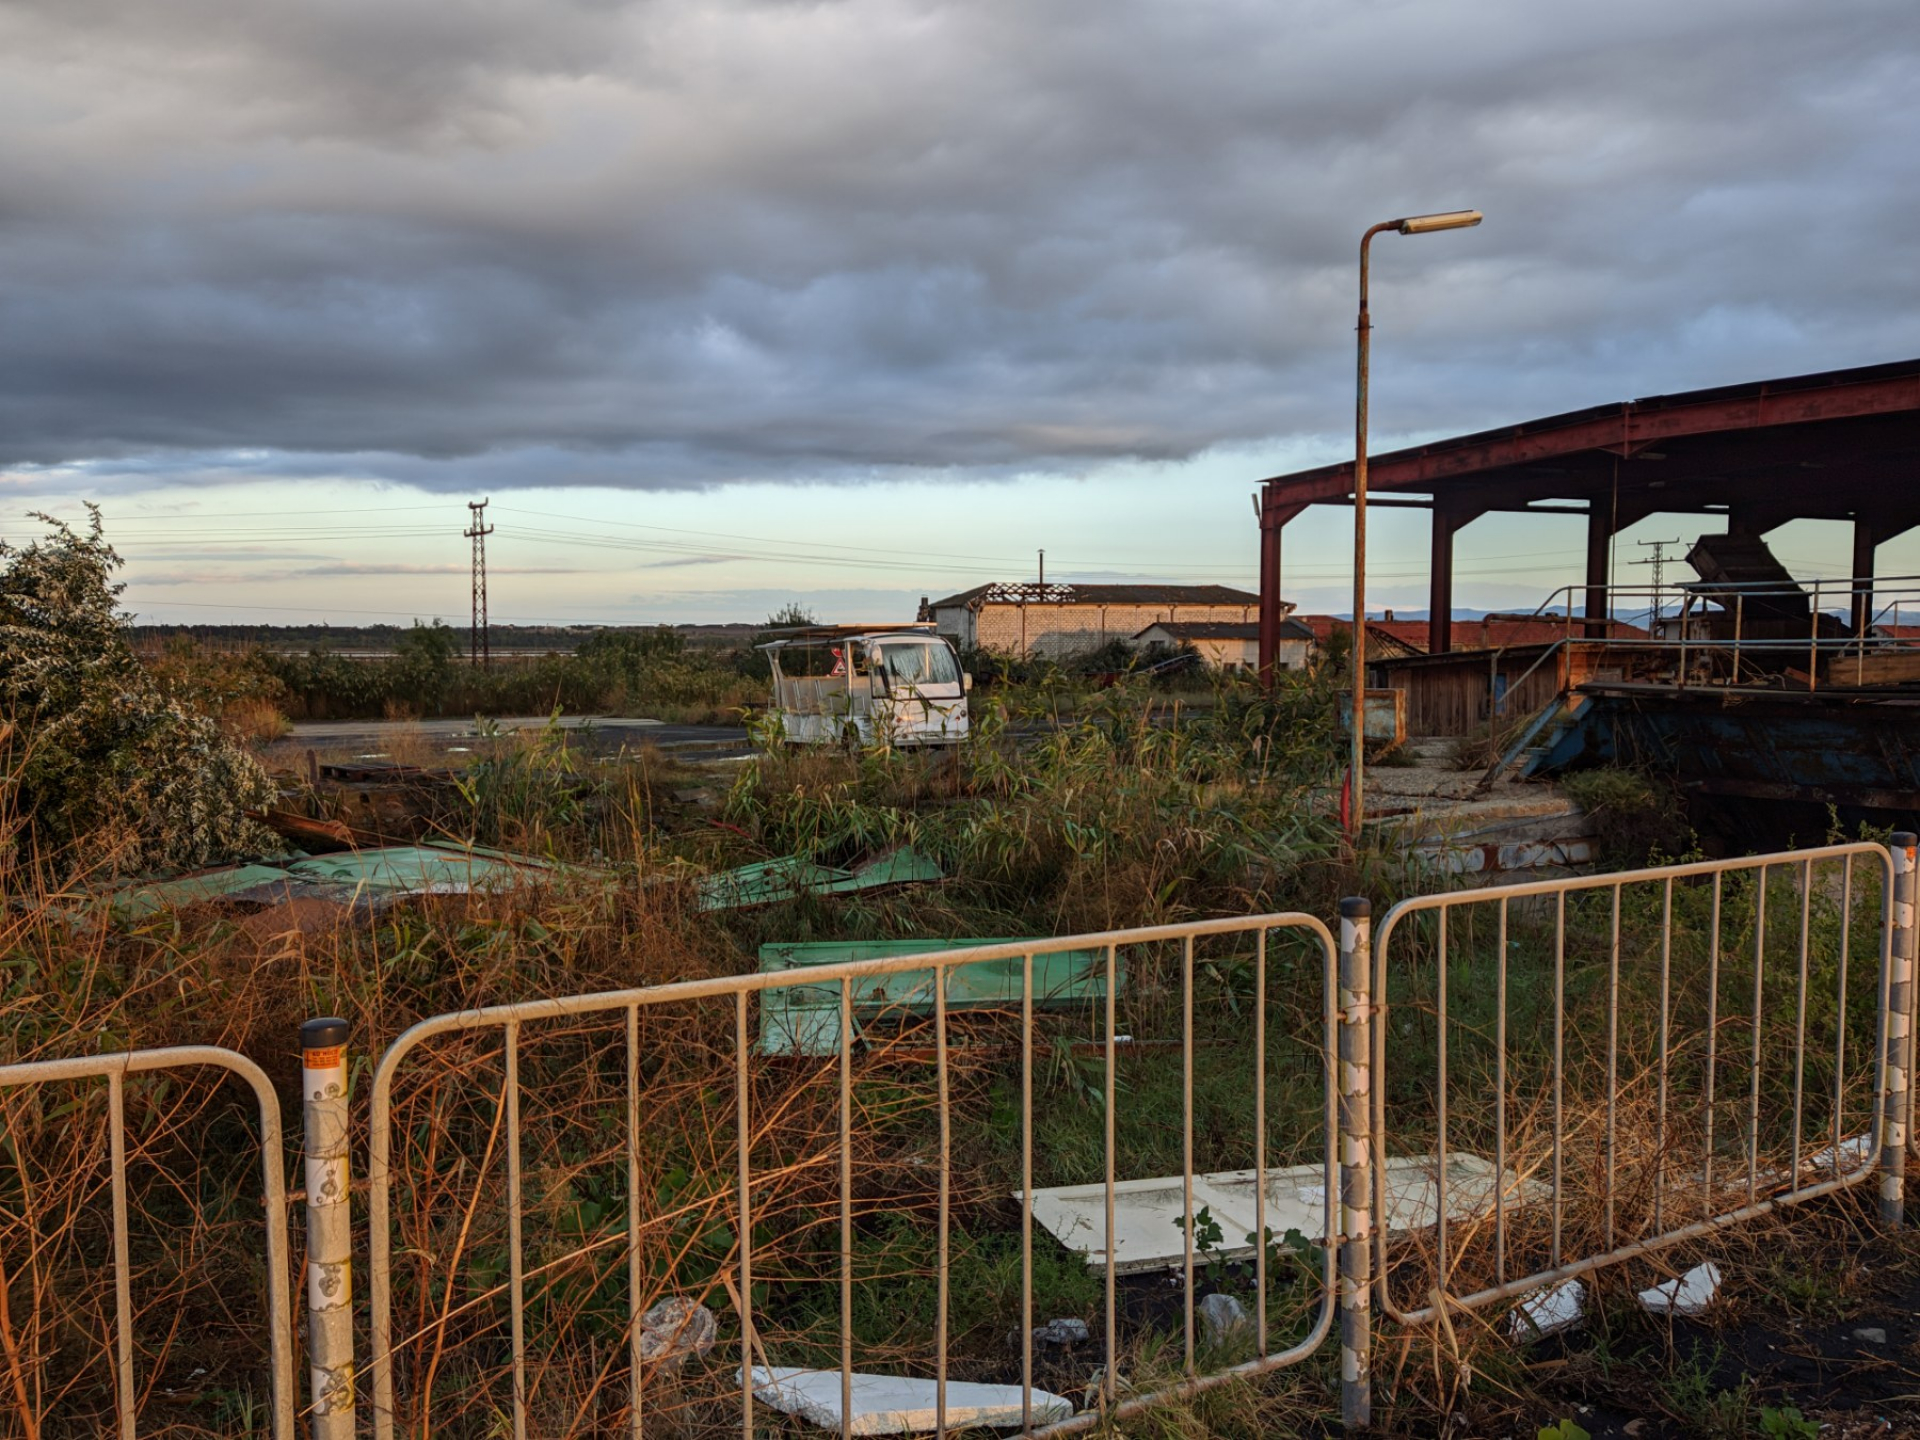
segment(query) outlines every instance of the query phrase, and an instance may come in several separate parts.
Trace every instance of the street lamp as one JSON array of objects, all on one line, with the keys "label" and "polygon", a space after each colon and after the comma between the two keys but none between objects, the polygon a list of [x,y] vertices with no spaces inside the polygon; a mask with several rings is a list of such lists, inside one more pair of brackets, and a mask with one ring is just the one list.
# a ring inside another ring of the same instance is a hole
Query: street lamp
[{"label": "street lamp", "polygon": [[1412,235],[1477,226],[1484,218],[1478,210],[1464,210],[1401,218],[1371,226],[1360,241],[1356,422],[1356,450],[1354,472],[1353,626],[1349,661],[1352,667],[1352,701],[1348,820],[1349,835],[1357,841],[1362,824],[1366,677],[1365,670],[1367,441],[1370,328],[1368,301],[1369,248],[1375,235],[1388,231]]}]

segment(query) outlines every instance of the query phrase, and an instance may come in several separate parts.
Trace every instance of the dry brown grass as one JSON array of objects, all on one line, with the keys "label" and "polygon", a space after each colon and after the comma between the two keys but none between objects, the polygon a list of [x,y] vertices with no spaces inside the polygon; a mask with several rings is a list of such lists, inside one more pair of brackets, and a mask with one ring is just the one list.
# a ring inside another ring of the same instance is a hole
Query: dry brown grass
[{"label": "dry brown grass", "polygon": [[[805,905],[722,923],[691,911],[688,886],[650,883],[682,859],[717,865],[742,858],[741,836],[695,819],[669,848],[654,821],[669,774],[641,760],[591,835],[620,877],[406,903],[374,918],[166,913],[121,926],[85,914],[77,881],[20,878],[0,922],[0,1027],[9,1060],[162,1043],[224,1044],[256,1059],[278,1083],[290,1134],[297,1135],[295,1030],[304,1017],[337,1012],[354,1023],[355,1167],[364,1172],[370,1060],[419,1018],[503,1001],[646,986],[739,972],[757,935],[922,933],[983,923],[993,912],[949,886],[831,915]],[[242,1092],[201,1075],[128,1082],[136,1355],[145,1429],[180,1435],[256,1433],[265,1390],[257,1139]],[[408,1059],[395,1084],[394,1315],[405,1434],[494,1435],[512,1389],[501,1031],[432,1040]],[[627,1418],[627,1018],[620,1010],[599,1019],[529,1022],[519,1033],[529,1403],[536,1435],[619,1434]],[[1674,952],[1664,1125],[1648,911],[1631,902],[1622,947],[1622,1017],[1612,1078],[1604,1062],[1605,935],[1576,927],[1570,952],[1561,1252],[1587,1255],[1618,1239],[1652,1234],[1656,1176],[1666,1222],[1708,1208],[1694,1158],[1704,1151],[1705,991],[1696,926]],[[96,1434],[110,1419],[111,1243],[103,1224],[105,1096],[98,1082],[5,1095],[7,1150],[0,1157],[0,1394],[0,1434]],[[642,1376],[646,1410],[675,1435],[738,1433],[737,1132],[735,1001],[723,998],[642,1008],[638,1016],[641,1301],[688,1293],[721,1312],[721,1345],[678,1376]],[[926,1031],[860,1050],[851,1085],[856,1364],[929,1374],[939,1137]],[[781,1363],[834,1363],[838,1353],[839,1122],[837,1061],[750,1061],[748,1124],[759,1352]],[[1008,1055],[983,1048],[953,1056],[953,1376],[1007,1380],[1019,1372],[1004,1343],[1020,1290],[1006,1162]],[[1377,1354],[1383,1428],[1392,1433],[1519,1433],[1557,1393],[1502,1338],[1500,1306],[1413,1332],[1383,1322]],[[1176,913],[1190,840],[1173,831],[1091,858],[1005,837],[1010,864],[1061,854],[1051,915],[1058,933]],[[1542,1059],[1540,914],[1517,905],[1506,1099],[1509,1163],[1535,1181],[1551,1174],[1552,1101]],[[1450,1135],[1455,1146],[1492,1154],[1491,928],[1460,925],[1452,936]],[[1284,1434],[1325,1415],[1335,1393],[1332,1345],[1296,1371],[1161,1408],[1126,1424],[1128,1435]],[[1406,930],[1394,969],[1387,1084],[1393,1154],[1430,1149],[1435,1129],[1433,962]],[[1290,1064],[1272,1069],[1276,1151],[1315,1136],[1317,971],[1286,970],[1269,997]],[[1210,953],[1198,1081],[1231,1097],[1199,1108],[1203,1153],[1225,1156],[1244,1141],[1245,1092],[1219,1083],[1248,994],[1223,953]],[[1178,1114],[1164,1100],[1179,1057],[1171,1050],[1122,1071],[1123,1178],[1177,1150]],[[1753,1033],[1738,966],[1728,966],[1718,998],[1715,1121],[1722,1150],[1744,1135]],[[846,759],[800,755],[787,763],[767,823],[858,826],[875,806],[853,804]],[[1048,1164],[1098,1132],[1102,1115],[1071,1055],[1044,1063],[1037,1109]],[[1781,1216],[1594,1278],[1604,1297],[1711,1253],[1730,1265],[1804,1223]],[[1175,1327],[1148,1306],[1124,1314],[1119,1369],[1136,1393],[1160,1387],[1182,1369]],[[1782,1108],[1795,1014],[1765,1007],[1760,1170],[1787,1166]],[[1121,1024],[1144,1040],[1176,1035],[1180,1011],[1163,962],[1131,978]],[[1454,1225],[1444,1284],[1461,1295],[1498,1278],[1492,1227],[1483,1216]],[[1098,1318],[1085,1271],[1036,1234],[1036,1279],[1048,1305]],[[1509,1278],[1545,1266],[1552,1247],[1552,1207],[1535,1202],[1512,1211],[1504,1261]],[[1393,1294],[1402,1305],[1424,1305],[1441,1277],[1432,1233],[1412,1234],[1394,1250]],[[878,777],[901,812],[921,815],[963,793],[930,768]],[[1831,952],[1833,887],[1817,876],[1816,950]],[[1866,1097],[1856,1082],[1841,1107],[1842,1134],[1860,1131]],[[1284,1332],[1311,1296],[1295,1289],[1275,1309]],[[1768,944],[1768,987],[1792,973]],[[1819,1147],[1833,1116],[1809,1107]],[[1097,778],[1091,759],[1066,778],[1075,787]],[[1727,952],[1747,955],[1733,914]],[[1848,988],[1873,983],[1861,962]]]}]

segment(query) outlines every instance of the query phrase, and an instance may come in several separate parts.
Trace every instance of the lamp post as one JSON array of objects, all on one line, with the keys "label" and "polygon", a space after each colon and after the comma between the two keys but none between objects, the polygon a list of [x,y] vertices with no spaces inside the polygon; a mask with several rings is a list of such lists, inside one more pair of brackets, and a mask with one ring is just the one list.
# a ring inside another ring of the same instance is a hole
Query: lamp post
[{"label": "lamp post", "polygon": [[1367,442],[1370,333],[1368,282],[1370,242],[1378,234],[1389,231],[1410,235],[1477,226],[1483,218],[1478,210],[1463,210],[1402,218],[1376,224],[1366,230],[1360,242],[1354,502],[1353,623],[1350,662],[1352,669],[1352,699],[1348,823],[1350,837],[1357,842],[1362,824],[1366,677],[1365,671]]}]

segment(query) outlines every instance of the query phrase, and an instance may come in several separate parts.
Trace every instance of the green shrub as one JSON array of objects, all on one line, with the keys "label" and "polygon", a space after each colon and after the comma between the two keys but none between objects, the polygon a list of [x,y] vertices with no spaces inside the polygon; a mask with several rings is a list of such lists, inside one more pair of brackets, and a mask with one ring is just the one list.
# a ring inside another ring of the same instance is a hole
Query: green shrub
[{"label": "green shrub", "polygon": [[0,707],[4,707],[4,760],[8,807],[32,846],[46,859],[88,841],[87,862],[103,859],[98,837],[110,834],[119,844],[106,852],[127,869],[197,867],[228,860],[271,844],[271,837],[245,815],[273,799],[273,785],[260,765],[223,735],[217,723],[169,694],[133,655],[111,577],[121,560],[104,540],[97,511],[84,535],[46,516],[53,533],[17,549],[0,540]]}]

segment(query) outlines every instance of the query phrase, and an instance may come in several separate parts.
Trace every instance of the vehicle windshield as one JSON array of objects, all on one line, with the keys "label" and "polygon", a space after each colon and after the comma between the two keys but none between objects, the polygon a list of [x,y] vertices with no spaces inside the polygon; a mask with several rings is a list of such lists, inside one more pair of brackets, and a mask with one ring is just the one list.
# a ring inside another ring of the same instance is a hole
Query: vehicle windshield
[{"label": "vehicle windshield", "polygon": [[909,643],[889,643],[877,649],[888,683],[904,686],[935,685],[955,685],[961,681],[958,666],[950,649],[943,643],[913,642]]}]

